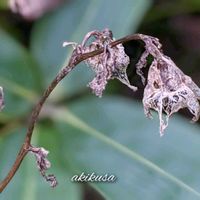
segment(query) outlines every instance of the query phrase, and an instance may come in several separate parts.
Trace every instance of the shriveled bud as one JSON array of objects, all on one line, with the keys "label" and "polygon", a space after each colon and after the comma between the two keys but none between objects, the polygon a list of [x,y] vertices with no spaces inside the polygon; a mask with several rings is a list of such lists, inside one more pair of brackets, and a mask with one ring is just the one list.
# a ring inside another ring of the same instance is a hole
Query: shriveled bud
[{"label": "shriveled bud", "polygon": [[58,184],[56,178],[53,174],[47,175],[46,174],[46,170],[48,170],[51,166],[51,164],[47,158],[47,156],[49,152],[42,147],[39,147],[41,148],[31,146],[30,148],[29,146],[29,151],[33,153],[35,155],[37,166],[41,174],[50,185],[51,187],[55,187]]}]

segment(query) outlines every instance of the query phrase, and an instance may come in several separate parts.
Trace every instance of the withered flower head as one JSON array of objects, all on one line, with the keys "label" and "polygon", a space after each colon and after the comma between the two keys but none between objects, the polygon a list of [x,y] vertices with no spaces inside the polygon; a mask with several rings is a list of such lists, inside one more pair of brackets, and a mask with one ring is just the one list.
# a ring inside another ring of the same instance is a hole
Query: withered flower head
[{"label": "withered flower head", "polygon": [[28,150],[34,154],[36,159],[37,166],[41,174],[50,185],[51,187],[55,187],[58,184],[55,176],[51,174],[50,175],[46,175],[46,170],[48,170],[51,166],[51,164],[47,158],[47,156],[49,152],[42,147],[38,148],[40,147],[36,147],[31,146]]},{"label": "withered flower head", "polygon": [[[148,54],[152,55],[154,59],[149,69],[147,83],[144,92],[143,102],[145,114],[149,117],[151,117],[150,109],[153,109],[159,113],[160,127],[160,134],[162,137],[164,129],[167,127],[169,117],[174,113],[183,108],[188,108],[189,110],[194,116],[192,120],[196,122],[199,118],[200,112],[200,106],[198,100],[200,100],[200,88],[193,82],[191,78],[183,73],[170,58],[164,55],[161,50],[161,45],[157,39],[150,37],[141,35],[142,39],[145,43],[145,48],[146,50],[143,55],[142,59],[140,59],[138,66],[138,73],[142,76],[143,82],[145,80],[141,72],[142,67],[146,66],[146,59]],[[166,120],[163,120],[163,113],[167,114],[166,115]]]},{"label": "withered flower head", "polygon": [[[87,53],[102,48],[104,48],[104,52],[98,55],[89,58],[85,61],[87,64],[96,74],[95,78],[91,81],[88,85],[97,96],[101,97],[103,92],[104,91],[108,81],[112,79],[116,78],[133,90],[137,90],[138,89],[134,86],[130,85],[126,72],[127,67],[130,61],[129,57],[125,54],[124,47],[120,44],[114,47],[110,48],[110,43],[114,41],[115,40],[113,37],[112,33],[109,29],[105,29],[102,31],[93,31],[88,33],[85,37],[81,45],[78,45],[74,43],[70,43],[66,42],[63,45],[65,46],[71,44],[69,45],[73,45],[74,48],[79,48],[79,51],[83,53]],[[93,35],[94,39],[88,46],[87,44],[88,40],[89,40]]]},{"label": "withered flower head", "polygon": [[0,111],[3,109],[4,105],[4,96],[3,89],[4,88],[0,87]]},{"label": "withered flower head", "polygon": [[[198,120],[200,113],[200,106],[198,100],[200,100],[200,90],[190,77],[186,76],[169,57],[165,56],[162,51],[162,46],[157,38],[141,34],[137,34],[137,38],[144,42],[145,50],[136,65],[136,72],[141,78],[144,85],[146,81],[143,75],[142,69],[147,66],[147,60],[148,56],[153,57],[153,61],[149,69],[148,76],[143,98],[144,109],[146,116],[151,117],[150,109],[152,109],[158,112],[160,123],[160,135],[162,136],[165,128],[167,127],[169,117],[174,113],[183,108],[188,108],[190,112],[194,115],[193,120],[194,121]],[[124,50],[122,44],[112,47],[111,48],[110,43],[116,40],[113,37],[112,33],[109,29],[105,29],[102,31],[94,31],[87,33],[81,45],[71,42],[66,42],[62,45],[72,45],[78,54],[87,53],[100,49],[104,49],[103,53],[97,55],[89,58],[85,61],[93,70],[96,74],[95,78],[88,84],[91,89],[97,96],[101,97],[104,90],[109,80],[116,78],[126,85],[134,91],[138,89],[134,86],[130,85],[126,72],[128,65],[130,61]],[[167,114],[165,120],[163,120],[163,114]],[[91,37],[95,38],[91,43]]]}]

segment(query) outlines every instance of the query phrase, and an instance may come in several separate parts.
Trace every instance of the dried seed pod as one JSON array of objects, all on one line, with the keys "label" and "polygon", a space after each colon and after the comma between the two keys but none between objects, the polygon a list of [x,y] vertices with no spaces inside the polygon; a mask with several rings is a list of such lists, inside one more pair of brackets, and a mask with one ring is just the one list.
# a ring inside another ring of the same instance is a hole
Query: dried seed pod
[{"label": "dried seed pod", "polygon": [[[160,50],[161,46],[157,41],[152,41],[152,38],[146,38],[146,35],[144,42],[145,42],[146,51],[154,57],[154,59],[149,69],[148,75],[147,84],[144,91],[143,101],[144,109],[146,116],[151,117],[150,109],[153,109],[159,113],[160,127],[160,134],[162,137],[164,129],[167,127],[169,117],[174,113],[183,108],[188,108],[189,110],[194,116],[192,120],[197,121],[200,115],[200,106],[198,100],[200,100],[200,89],[192,80],[192,79],[184,74],[169,57],[165,56]],[[166,120],[163,120],[163,113],[167,114],[166,115]],[[141,70],[142,66],[138,68]]]}]

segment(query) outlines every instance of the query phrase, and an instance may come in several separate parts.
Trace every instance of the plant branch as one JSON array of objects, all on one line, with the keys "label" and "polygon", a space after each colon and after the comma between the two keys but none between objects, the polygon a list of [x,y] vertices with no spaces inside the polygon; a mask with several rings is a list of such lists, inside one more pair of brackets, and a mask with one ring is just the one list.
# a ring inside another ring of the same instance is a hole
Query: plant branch
[{"label": "plant branch", "polygon": [[[67,66],[62,69],[61,70],[54,79],[45,91],[42,96],[38,103],[37,103],[33,109],[28,126],[26,135],[25,140],[18,154],[14,163],[6,177],[1,181],[0,186],[0,193],[2,192],[14,176],[21,164],[21,163],[28,152],[30,147],[31,147],[31,140],[34,128],[37,121],[42,108],[47,99],[51,93],[63,78],[71,72],[74,67],[75,67],[81,62],[104,52],[104,48],[100,48],[100,49],[91,52],[85,53],[78,53],[76,48],[75,50],[74,50]],[[140,40],[142,36],[142,34],[134,34],[122,38],[118,40],[111,42],[110,45],[111,48],[118,45],[119,44],[127,42],[133,40]]]}]

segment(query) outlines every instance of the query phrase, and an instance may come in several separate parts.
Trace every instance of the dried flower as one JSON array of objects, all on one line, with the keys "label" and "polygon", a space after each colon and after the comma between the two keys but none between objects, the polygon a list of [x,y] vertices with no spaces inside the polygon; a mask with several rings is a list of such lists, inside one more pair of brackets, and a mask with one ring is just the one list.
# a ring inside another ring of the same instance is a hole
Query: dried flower
[{"label": "dried flower", "polygon": [[4,96],[3,89],[4,88],[0,87],[0,111],[3,109],[4,105]]},{"label": "dried flower", "polygon": [[[151,37],[141,35],[142,40],[145,42],[145,49],[146,49],[137,66],[138,68],[138,73],[142,78],[144,83],[145,80],[141,72],[142,67],[146,67],[146,59],[148,54],[152,55],[154,59],[149,69],[148,75],[147,84],[144,91],[143,103],[146,116],[151,117],[150,109],[153,109],[159,113],[160,127],[160,134],[162,137],[164,129],[168,126],[168,120],[171,115],[176,112],[182,108],[188,108],[189,110],[194,116],[192,120],[197,121],[200,115],[200,106],[198,100],[200,100],[200,88],[194,83],[190,77],[185,75],[176,65],[171,59],[163,54],[161,50],[161,45],[158,40],[158,39]],[[166,115],[166,120],[164,121],[162,116],[164,111]]]},{"label": "dried flower", "polygon": [[[73,47],[82,53],[86,53],[103,48],[104,48],[104,52],[98,55],[89,58],[85,61],[87,64],[96,74],[95,78],[91,81],[88,85],[97,96],[101,97],[103,92],[104,91],[108,81],[112,79],[116,78],[126,85],[134,91],[138,89],[134,86],[130,85],[126,72],[127,67],[130,61],[129,57],[125,54],[124,47],[120,44],[114,47],[110,48],[110,43],[114,41],[115,40],[113,37],[112,33],[109,29],[105,29],[102,31],[94,31],[87,33],[81,45],[79,45],[75,43],[69,43],[67,42],[63,43],[63,46],[69,45],[73,45]],[[94,37],[94,41],[87,45],[86,44],[88,41],[92,36]]]},{"label": "dried flower", "polygon": [[[174,113],[183,108],[188,108],[190,112],[194,115],[193,120],[194,121],[198,120],[200,113],[200,106],[198,100],[200,100],[200,90],[196,84],[178,68],[174,62],[168,57],[163,54],[162,50],[162,46],[157,38],[141,34],[137,34],[137,38],[143,41],[145,46],[145,50],[136,65],[136,72],[141,78],[144,85],[146,80],[143,74],[142,69],[147,66],[147,59],[149,55],[154,58],[149,70],[147,82],[144,92],[143,101],[145,116],[151,117],[150,109],[153,109],[158,112],[160,123],[160,135],[163,135],[164,130],[167,126],[169,117]],[[111,48],[110,43],[116,40],[113,37],[112,33],[109,29],[105,29],[102,31],[92,31],[87,34],[86,35],[81,45],[71,42],[67,42],[63,43],[64,46],[68,45],[72,45],[78,55],[79,54],[91,52],[100,49],[104,49],[103,53],[97,55],[89,58],[85,61],[92,70],[96,73],[95,77],[88,85],[97,96],[101,97],[109,80],[116,78],[126,85],[134,91],[138,89],[134,86],[130,85],[126,72],[128,66],[130,61],[124,50],[124,47],[120,44]],[[87,45],[88,41],[94,36],[94,40]],[[163,121],[163,113],[166,114],[166,119]]]},{"label": "dried flower", "polygon": [[47,160],[47,156],[49,152],[43,148],[41,146],[40,148],[31,146],[28,150],[34,154],[36,159],[37,166],[41,174],[45,179],[48,183],[49,182],[51,187],[55,187],[58,184],[56,178],[53,174],[47,175],[46,174],[46,170],[47,170],[51,167],[51,163]]}]

